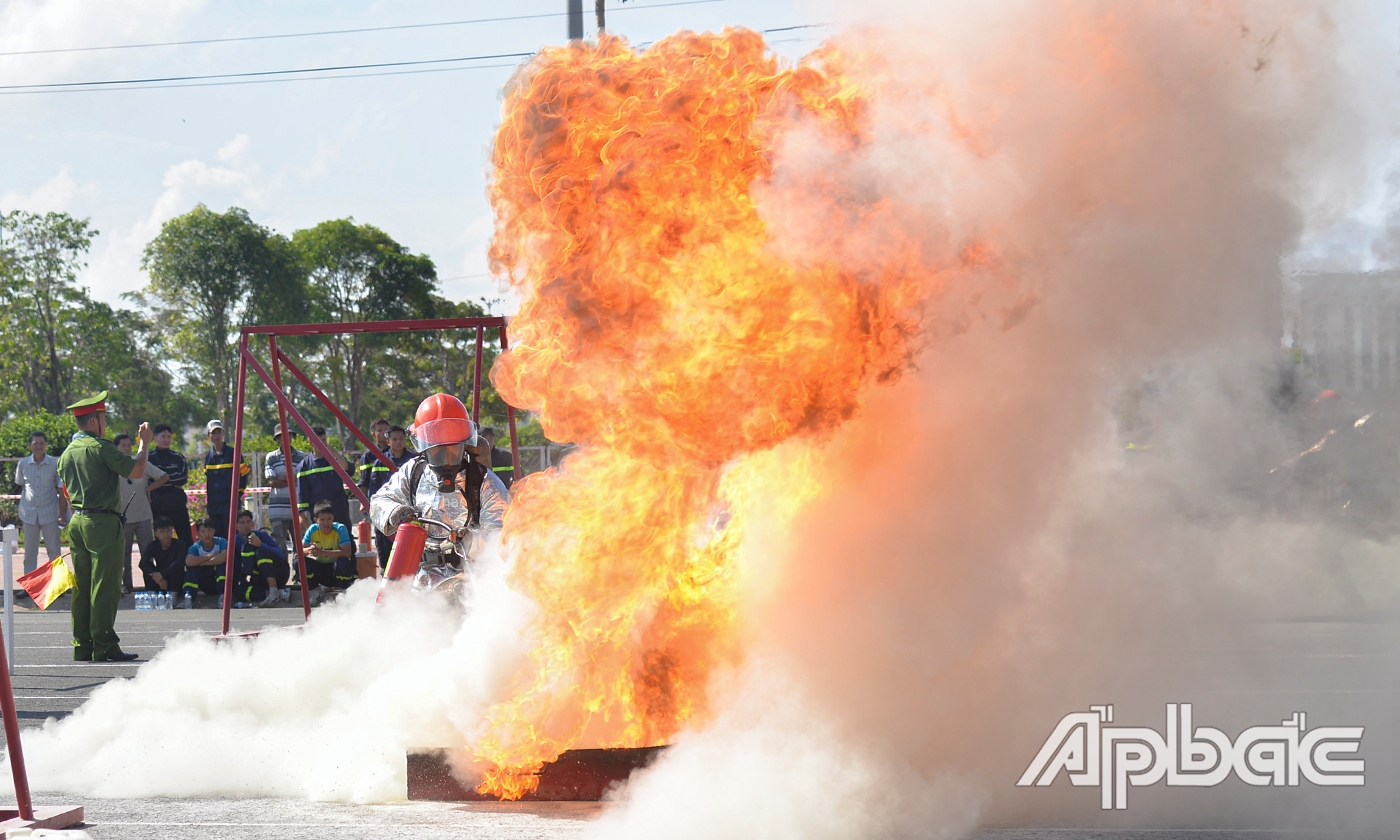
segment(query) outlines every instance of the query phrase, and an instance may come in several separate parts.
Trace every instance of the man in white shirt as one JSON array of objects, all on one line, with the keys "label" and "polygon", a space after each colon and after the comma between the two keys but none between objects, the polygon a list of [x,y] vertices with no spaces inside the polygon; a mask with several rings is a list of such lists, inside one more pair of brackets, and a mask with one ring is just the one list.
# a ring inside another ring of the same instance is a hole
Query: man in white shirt
[{"label": "man in white shirt", "polygon": [[[138,553],[154,539],[152,526],[153,514],[150,502],[150,493],[168,482],[169,476],[157,467],[148,462],[144,477],[139,479],[120,477],[118,482],[121,495],[122,515],[125,521],[123,578],[122,591],[124,595],[134,591],[131,564],[133,538],[137,539]],[[119,433],[114,440],[116,447],[126,455],[132,455],[131,436]]]},{"label": "man in white shirt", "polygon": [[44,432],[36,431],[30,434],[28,445],[33,457],[23,459],[16,464],[14,483],[22,488],[17,511],[22,522],[25,547],[24,572],[31,572],[37,567],[38,548],[41,534],[49,560],[56,558],[61,554],[60,531],[68,512],[67,502],[60,491],[61,483],[57,474],[57,457],[47,454],[48,441]]}]

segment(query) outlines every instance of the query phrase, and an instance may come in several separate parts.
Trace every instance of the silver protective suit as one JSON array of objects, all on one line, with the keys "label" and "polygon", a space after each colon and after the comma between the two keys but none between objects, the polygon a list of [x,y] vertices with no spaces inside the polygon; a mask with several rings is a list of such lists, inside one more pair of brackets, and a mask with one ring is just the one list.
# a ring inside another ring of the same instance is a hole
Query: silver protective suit
[{"label": "silver protective suit", "polygon": [[[466,501],[456,489],[444,493],[437,489],[437,477],[431,468],[425,468],[413,499],[409,498],[408,481],[413,470],[410,462],[393,474],[388,482],[371,497],[370,519],[381,533],[391,536],[396,528],[388,526],[392,516],[401,506],[409,506],[419,515],[441,520],[463,531],[471,527],[470,539],[464,538],[461,544],[468,560],[476,560],[487,532],[500,531],[506,509],[511,500],[511,493],[494,473],[487,471],[482,479],[480,520],[477,526],[469,527],[469,513]],[[430,538],[427,547],[428,553],[442,553],[445,540]]]}]

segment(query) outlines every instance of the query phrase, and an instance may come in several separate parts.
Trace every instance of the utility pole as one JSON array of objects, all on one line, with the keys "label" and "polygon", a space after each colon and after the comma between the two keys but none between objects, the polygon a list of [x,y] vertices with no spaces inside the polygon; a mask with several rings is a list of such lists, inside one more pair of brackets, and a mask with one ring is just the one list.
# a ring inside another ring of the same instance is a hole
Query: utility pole
[{"label": "utility pole", "polygon": [[605,30],[605,0],[595,0],[596,19],[597,23],[597,29],[600,34]]},{"label": "utility pole", "polygon": [[582,0],[568,0],[567,4],[568,16],[568,40],[581,40],[583,37],[583,13]]}]

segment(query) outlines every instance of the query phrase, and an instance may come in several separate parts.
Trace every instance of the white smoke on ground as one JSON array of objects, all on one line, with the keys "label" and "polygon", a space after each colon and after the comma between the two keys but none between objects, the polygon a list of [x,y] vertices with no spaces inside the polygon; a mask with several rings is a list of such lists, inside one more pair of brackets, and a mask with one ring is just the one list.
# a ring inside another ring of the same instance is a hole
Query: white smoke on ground
[{"label": "white smoke on ground", "polygon": [[[891,240],[914,237],[946,271],[926,303],[926,345],[917,374],[869,394],[861,414],[826,451],[828,494],[808,509],[777,551],[781,580],[749,615],[760,656],[785,676],[741,675],[741,713],[688,738],[632,783],[595,832],[599,837],[926,837],[982,824],[1069,824],[1097,816],[1097,796],[1018,795],[1014,782],[1060,715],[1106,701],[1160,729],[1161,703],[1208,695],[1246,724],[1285,717],[1297,692],[1250,693],[1280,676],[1259,661],[1249,673],[1200,655],[1157,675],[1141,665],[1146,652],[1252,643],[1244,617],[1295,618],[1344,610],[1344,586],[1318,557],[1319,525],[1269,513],[1267,470],[1296,447],[1277,405],[1281,260],[1297,250],[1302,234],[1346,214],[1378,146],[1394,147],[1394,112],[1382,93],[1394,85],[1395,57],[1366,38],[1380,25],[1367,7],[1293,3],[1016,2],[969,4],[860,4],[860,19],[884,24],[835,36],[854,78],[873,91],[874,138],[856,151],[830,149],[799,131],[789,138],[763,205],[783,248],[798,255],[834,238],[821,195],[835,180],[847,206],[891,210]],[[1145,793],[1133,817],[1185,826],[1278,818],[1277,799],[1238,797],[1238,786],[1190,807]],[[1352,534],[1330,534],[1353,557],[1372,607],[1397,605],[1400,577],[1383,561],[1394,547]],[[1122,399],[1151,386],[1153,448],[1148,456],[1125,453]],[[1387,811],[1349,801],[1314,812],[1337,825],[1383,826]]]},{"label": "white smoke on ground", "polygon": [[283,796],[358,802],[401,801],[405,787],[405,754],[409,749],[462,743],[527,647],[521,633],[530,615],[530,604],[504,587],[504,563],[490,560],[477,575],[475,606],[466,620],[444,600],[391,589],[381,610],[375,610],[376,582],[359,582],[337,601],[317,609],[304,628],[270,631],[253,640],[219,643],[192,633],[179,636],[129,680],[114,680],[95,690],[91,699],[71,715],[24,736],[32,788],[104,797]]}]

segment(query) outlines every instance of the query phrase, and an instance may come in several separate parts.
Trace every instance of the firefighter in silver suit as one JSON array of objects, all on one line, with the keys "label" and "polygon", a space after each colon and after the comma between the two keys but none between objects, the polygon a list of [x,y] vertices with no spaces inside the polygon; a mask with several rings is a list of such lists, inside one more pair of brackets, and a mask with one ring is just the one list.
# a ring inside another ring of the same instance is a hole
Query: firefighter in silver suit
[{"label": "firefighter in silver suit", "polygon": [[371,498],[370,519],[380,532],[392,536],[403,522],[422,521],[429,532],[421,569],[439,577],[464,571],[468,563],[479,558],[489,536],[500,530],[506,508],[511,500],[510,492],[490,468],[490,452],[459,399],[439,392],[422,401],[416,412],[414,430],[419,455],[401,467]]}]

